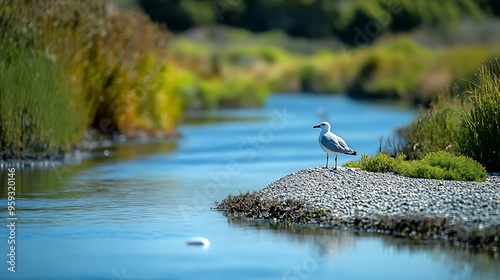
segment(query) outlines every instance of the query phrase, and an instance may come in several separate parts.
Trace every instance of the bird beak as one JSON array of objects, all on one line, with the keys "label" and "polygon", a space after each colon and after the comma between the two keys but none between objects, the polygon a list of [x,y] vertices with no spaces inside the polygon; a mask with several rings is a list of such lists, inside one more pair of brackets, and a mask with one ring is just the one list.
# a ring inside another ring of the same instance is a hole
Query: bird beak
[{"label": "bird beak", "polygon": [[315,125],[317,126],[313,126],[313,128],[320,128],[320,125]]}]

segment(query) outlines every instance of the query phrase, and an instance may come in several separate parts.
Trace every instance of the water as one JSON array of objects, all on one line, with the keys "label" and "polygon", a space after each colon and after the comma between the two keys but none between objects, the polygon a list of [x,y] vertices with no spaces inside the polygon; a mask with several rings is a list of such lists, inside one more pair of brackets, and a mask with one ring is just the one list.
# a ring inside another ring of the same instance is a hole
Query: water
[{"label": "water", "polygon": [[[258,109],[228,110],[211,112],[198,117],[202,121],[180,127],[183,138],[175,142],[122,145],[108,149],[109,156],[102,149],[78,165],[40,169],[17,169],[15,173],[16,183],[16,273],[9,272],[7,262],[9,229],[5,226],[0,227],[0,279],[367,279],[494,279],[500,272],[498,254],[476,253],[454,248],[440,242],[419,242],[383,236],[306,227],[288,227],[284,225],[227,218],[209,208],[228,195],[259,189],[287,174],[306,167],[325,166],[325,156],[317,144],[318,129],[312,129],[313,125],[326,120],[332,122],[332,129],[346,140],[359,153],[375,154],[378,150],[380,137],[389,135],[395,128],[407,124],[415,115],[415,111],[380,104],[376,105],[357,102],[338,96],[286,95],[271,97],[266,107]],[[1,223],[7,225],[7,170],[3,170],[1,180]],[[204,236],[212,242],[209,248],[186,246],[186,240],[195,236]],[[338,158],[340,164],[355,157],[342,156]]]}]

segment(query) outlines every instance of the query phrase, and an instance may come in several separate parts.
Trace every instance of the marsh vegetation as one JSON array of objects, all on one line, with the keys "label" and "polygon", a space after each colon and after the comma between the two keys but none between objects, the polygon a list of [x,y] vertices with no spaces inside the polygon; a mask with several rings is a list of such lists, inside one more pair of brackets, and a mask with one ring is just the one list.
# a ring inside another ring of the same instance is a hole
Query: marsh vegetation
[{"label": "marsh vegetation", "polygon": [[494,58],[500,54],[500,42],[490,35],[499,32],[498,9],[492,1],[447,1],[438,5],[433,1],[367,1],[352,1],[343,3],[315,1],[240,1],[228,3],[215,0],[216,5],[199,1],[176,1],[172,2],[154,1],[23,1],[5,0],[0,3],[0,94],[2,101],[0,108],[0,154],[1,158],[48,157],[74,149],[90,126],[108,136],[124,135],[131,137],[145,135],[154,137],[176,134],[176,125],[183,121],[185,109],[195,109],[262,106],[271,92],[311,92],[323,94],[346,94],[354,98],[391,99],[423,105],[422,115],[400,136],[404,141],[394,145],[410,159],[422,158],[429,152],[444,150],[478,160],[489,170],[498,170],[498,142],[494,139],[498,133],[498,62]]}]

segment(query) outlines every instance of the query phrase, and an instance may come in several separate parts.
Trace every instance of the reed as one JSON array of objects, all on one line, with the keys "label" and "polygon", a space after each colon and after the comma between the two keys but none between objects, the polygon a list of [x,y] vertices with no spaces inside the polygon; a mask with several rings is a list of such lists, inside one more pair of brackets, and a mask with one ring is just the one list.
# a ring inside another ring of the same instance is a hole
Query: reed
[{"label": "reed", "polygon": [[24,47],[11,43],[1,42],[0,47],[0,140],[0,159],[19,158],[45,159],[70,149],[72,144],[75,144],[82,134],[80,121],[78,117],[81,112],[71,99],[71,87],[62,77],[62,73],[59,67],[50,59]]},{"label": "reed", "polygon": [[470,80],[470,90],[458,95],[452,95],[449,91],[441,93],[439,97],[431,104],[430,108],[422,110],[419,116],[405,129],[399,133],[401,143],[388,145],[386,147],[397,147],[391,154],[403,153],[410,159],[420,159],[433,152],[446,151],[456,155],[463,155],[471,158],[482,164],[489,171],[500,171],[500,144],[498,140],[500,133],[500,83],[499,74],[500,66],[498,60],[483,62],[476,79]]},{"label": "reed", "polygon": [[484,62],[481,67],[477,78],[477,82],[471,82],[471,88],[469,92],[469,98],[471,105],[471,109],[464,112],[462,118],[463,132],[460,144],[460,150],[462,154],[469,156],[482,163],[488,170],[495,171],[500,171],[500,142],[498,138],[500,134],[500,63],[498,59],[492,61]]},{"label": "reed", "polygon": [[[174,133],[175,125],[182,116],[183,104],[180,96],[174,91],[177,81],[169,77],[176,65],[172,65],[170,50],[171,34],[163,28],[151,22],[148,17],[138,10],[118,10],[104,1],[47,1],[37,0],[29,1],[5,0],[0,3],[0,38],[3,45],[10,42],[18,46],[3,54],[6,61],[16,61],[16,66],[11,69],[3,69],[14,76],[15,71],[23,74],[18,77],[25,77],[27,82],[38,86],[25,89],[30,95],[26,97],[35,111],[46,115],[45,110],[53,107],[43,105],[50,102],[59,104],[60,110],[71,108],[76,116],[66,118],[66,112],[51,111],[53,114],[65,117],[65,121],[47,118],[60,128],[69,131],[78,130],[81,136],[90,124],[102,132],[109,135],[121,133],[133,136],[142,130],[154,135]],[[0,124],[6,129],[14,129],[6,123],[22,117],[22,111],[18,111],[17,115],[10,111]],[[41,79],[26,73],[34,69],[33,73],[46,72],[50,77]],[[45,128],[48,124],[37,124],[43,120],[34,116],[32,124]],[[65,146],[72,146],[78,139],[60,137],[67,140]],[[27,58],[35,58],[32,66],[25,63]],[[18,145],[7,148],[13,152]],[[4,85],[4,87],[13,87],[12,82]],[[72,124],[66,120],[78,119]],[[53,140],[38,137],[44,141]],[[56,99],[55,95],[65,97]],[[6,88],[8,94],[14,94]],[[7,79],[6,74],[1,77]]]}]

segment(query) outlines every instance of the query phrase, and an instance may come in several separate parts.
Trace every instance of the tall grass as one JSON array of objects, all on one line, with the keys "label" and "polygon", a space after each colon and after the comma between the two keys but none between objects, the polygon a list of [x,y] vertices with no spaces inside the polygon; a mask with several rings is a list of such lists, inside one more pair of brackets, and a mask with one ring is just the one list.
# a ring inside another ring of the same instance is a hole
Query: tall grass
[{"label": "tall grass", "polygon": [[50,59],[24,47],[7,42],[1,42],[0,48],[0,158],[46,158],[58,153],[66,151],[78,140],[81,135],[79,113],[81,113],[72,101],[70,85],[63,79],[60,68]]},{"label": "tall grass", "polygon": [[442,91],[432,103],[429,108],[421,109],[420,115],[414,119],[408,127],[400,131],[402,141],[396,151],[390,151],[393,155],[403,151],[408,159],[419,159],[430,153],[445,150],[455,154],[459,154],[460,146],[462,126],[461,120],[463,112],[468,109],[462,96],[455,96],[446,91]]},{"label": "tall grass", "polygon": [[500,135],[500,63],[497,58],[496,60],[484,63],[479,72],[477,82],[472,82],[470,93],[471,109],[465,112],[463,116],[463,134],[460,147],[462,153],[475,159],[483,164],[490,170],[500,171],[500,143],[499,139]]},{"label": "tall grass", "polygon": [[[25,47],[26,52],[14,50],[3,56],[8,61],[14,56],[22,58],[33,52],[35,58],[44,58],[52,63],[54,68],[61,69],[58,74],[49,79],[42,79],[38,82],[52,84],[56,79],[60,85],[67,85],[66,89],[61,86],[53,89],[52,95],[37,89],[51,86],[41,84],[28,90],[30,95],[45,100],[41,103],[35,102],[33,106],[41,106],[34,111],[45,114],[44,109],[53,107],[41,105],[57,100],[59,106],[51,113],[66,117],[65,108],[74,108],[75,118],[64,118],[79,120],[74,124],[64,121],[54,122],[61,126],[67,125],[66,130],[72,130],[76,125],[82,133],[90,124],[105,134],[123,133],[132,136],[142,131],[155,135],[174,132],[176,124],[181,117],[183,108],[182,100],[176,90],[178,81],[169,76],[175,71],[176,64],[172,66],[170,50],[171,34],[166,30],[151,22],[147,16],[137,10],[124,11],[117,9],[103,1],[49,1],[37,0],[29,1],[5,0],[0,3],[0,42],[10,42]],[[13,113],[1,122],[11,121],[10,118],[20,118],[22,112],[18,110],[17,115]],[[36,77],[26,76],[26,82],[34,84]],[[34,115],[33,122],[38,125],[39,117]],[[26,71],[21,69],[25,64],[19,64],[16,71]],[[54,94],[59,94],[62,98],[54,98]],[[35,67],[41,67],[35,59]]]},{"label": "tall grass", "polygon": [[499,64],[498,60],[483,63],[476,78],[470,84],[470,90],[458,96],[443,93],[439,98],[432,103],[430,108],[423,110],[419,116],[405,129],[401,131],[402,144],[396,145],[397,149],[393,153],[404,152],[410,159],[419,159],[430,153],[438,151],[445,150],[457,155],[463,155],[472,158],[480,163],[489,171],[500,171],[500,142],[497,138],[500,134],[500,93]]}]

